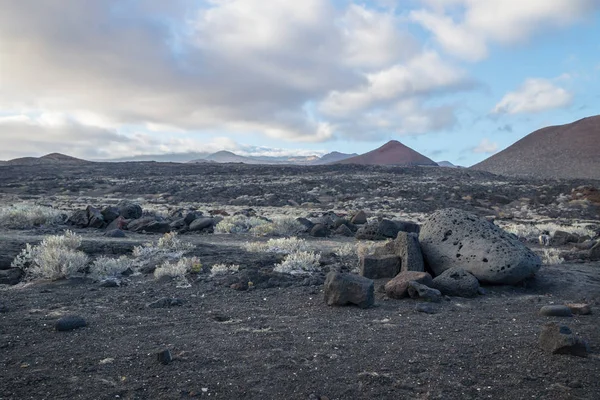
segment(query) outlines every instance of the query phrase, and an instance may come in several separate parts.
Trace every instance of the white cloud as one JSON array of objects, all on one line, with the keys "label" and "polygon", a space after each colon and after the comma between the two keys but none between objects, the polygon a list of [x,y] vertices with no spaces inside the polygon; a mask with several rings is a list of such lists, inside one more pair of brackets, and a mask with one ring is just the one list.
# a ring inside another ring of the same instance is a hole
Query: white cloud
[{"label": "white cloud", "polygon": [[491,113],[498,114],[534,113],[567,106],[572,102],[573,96],[566,90],[553,84],[550,80],[538,78],[530,78],[525,81],[517,90],[507,93],[493,109]]},{"label": "white cloud", "polygon": [[492,154],[497,152],[498,150],[498,144],[494,142],[491,142],[489,139],[485,138],[481,140],[481,141],[477,146],[472,149],[473,153],[482,154]]},{"label": "white cloud", "polygon": [[366,83],[357,88],[346,91],[331,91],[320,105],[320,110],[328,115],[337,116],[348,116],[357,111],[361,111],[379,103],[420,96],[426,96],[441,91],[465,85],[467,80],[466,75],[463,71],[451,65],[446,64],[436,52],[426,52],[418,55],[404,64],[393,66],[375,73],[366,74]]},{"label": "white cloud", "polygon": [[[345,136],[344,125],[362,118],[358,114],[340,121],[336,116],[323,114],[319,107],[307,112],[307,104],[331,103],[323,108],[335,114],[335,96],[339,94],[339,109],[352,109],[352,96],[357,95],[361,103],[356,109],[392,105],[411,96],[419,96],[423,103],[443,90],[452,90],[461,72],[430,53],[421,53],[417,40],[408,33],[407,22],[399,19],[393,12],[370,9],[362,5],[334,6],[329,2],[319,0],[295,1],[230,0],[194,2],[188,0],[129,2],[110,0],[93,2],[20,0],[7,3],[0,14],[0,55],[3,79],[0,83],[0,114],[48,115],[42,119],[58,133],[67,125],[84,137],[92,132],[129,132],[131,127],[161,131],[196,133],[228,132],[257,134],[290,141],[321,142]],[[423,119],[423,104],[414,108],[415,115],[406,115],[406,121]],[[406,125],[392,126],[390,130],[403,131]]]},{"label": "white cloud", "polygon": [[477,61],[487,57],[489,42],[510,44],[522,42],[548,29],[555,29],[573,24],[584,19],[594,10],[600,8],[600,0],[504,0],[500,1],[480,0],[422,0],[426,8],[410,12],[410,18],[432,32],[437,42],[448,52],[466,60]]}]

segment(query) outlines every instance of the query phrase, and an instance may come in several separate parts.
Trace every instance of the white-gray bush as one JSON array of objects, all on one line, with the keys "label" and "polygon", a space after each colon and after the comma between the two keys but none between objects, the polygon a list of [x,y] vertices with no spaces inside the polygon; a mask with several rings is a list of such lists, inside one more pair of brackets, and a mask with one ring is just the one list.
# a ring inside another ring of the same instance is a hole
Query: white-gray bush
[{"label": "white-gray bush", "polygon": [[181,241],[175,232],[164,234],[159,240],[154,243],[146,243],[140,246],[134,247],[133,252],[133,263],[136,268],[142,268],[151,265],[155,266],[167,262],[175,261],[180,259],[187,253],[193,249],[194,245],[190,243]]},{"label": "white-gray bush", "polygon": [[294,217],[286,216],[280,216],[274,217],[272,221],[256,217],[247,217],[243,215],[235,215],[226,217],[215,226],[215,233],[234,233],[232,234],[248,233],[257,236],[292,236],[301,233],[304,229],[303,225],[298,222]]},{"label": "white-gray bush", "polygon": [[5,228],[14,229],[26,229],[42,225],[57,225],[65,222],[66,218],[66,212],[45,206],[23,203],[10,206],[4,206],[0,207],[0,226]]},{"label": "white-gray bush", "polygon": [[104,256],[101,256],[94,260],[89,269],[89,276],[96,280],[101,280],[112,277],[117,277],[129,268],[133,268],[134,266],[133,260],[126,256],[122,256],[118,258],[112,258]]},{"label": "white-gray bush", "polygon": [[25,273],[28,279],[49,279],[54,280],[67,278],[76,274],[87,266],[89,259],[87,255],[81,251],[77,250],[81,244],[81,237],[70,231],[66,231],[64,235],[55,235],[45,237],[39,245],[33,246],[26,244],[26,248],[15,258],[12,264],[13,267],[22,269]]},{"label": "white-gray bush", "polygon": [[317,272],[321,270],[320,263],[320,254],[306,251],[298,251],[288,254],[281,263],[275,265],[274,271],[276,272],[285,273],[293,275],[308,275],[314,272]]},{"label": "white-gray bush", "polygon": [[244,247],[247,251],[252,252],[286,253],[291,253],[297,251],[305,251],[309,249],[305,240],[294,237],[285,238],[270,239],[266,242],[250,242],[245,244]]}]

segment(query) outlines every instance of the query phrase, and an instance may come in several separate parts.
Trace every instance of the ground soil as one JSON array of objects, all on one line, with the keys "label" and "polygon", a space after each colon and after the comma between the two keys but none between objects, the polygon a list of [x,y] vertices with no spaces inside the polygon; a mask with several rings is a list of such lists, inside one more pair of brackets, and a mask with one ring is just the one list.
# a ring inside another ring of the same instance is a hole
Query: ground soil
[{"label": "ground soil", "polygon": [[[190,398],[261,399],[600,399],[600,262],[581,262],[542,267],[536,278],[521,285],[486,287],[486,294],[470,299],[452,297],[433,305],[434,315],[415,311],[417,300],[390,300],[378,291],[374,308],[330,307],[324,304],[322,284],[296,279],[279,279],[268,271],[277,260],[277,256],[244,252],[241,245],[252,238],[240,235],[181,235],[197,245],[194,253],[205,262],[241,263],[242,272],[219,280],[203,274],[190,277],[191,287],[179,288],[175,282],[154,280],[151,275],[131,276],[125,286],[110,288],[79,278],[53,282],[30,282],[0,288],[0,399],[186,399]],[[336,170],[291,168],[289,175],[271,173],[282,189],[277,201],[291,199],[318,202],[318,196],[304,192],[321,183],[339,189],[321,204],[324,209],[348,196],[357,201],[371,193],[373,181],[389,192],[402,191],[402,204],[421,213],[443,205],[449,190],[457,193],[453,205],[484,214],[495,206],[525,201],[541,213],[553,211],[556,197],[583,183],[567,181],[546,182],[500,179],[488,174],[465,181],[467,172],[421,172],[424,170],[359,169],[336,177]],[[227,166],[210,166],[205,175],[184,165],[138,167],[134,165],[118,196],[133,199],[137,197],[168,192],[168,175],[183,189],[167,199],[173,207],[192,196],[185,189],[206,196],[200,200],[232,207],[227,195],[237,199],[246,192],[240,181],[253,176],[267,180],[266,170],[234,165],[227,176]],[[127,170],[121,163],[112,170],[103,164],[95,171],[81,166],[40,173],[35,180],[24,178],[29,171],[6,166],[0,175],[4,199],[34,198],[48,202],[81,201],[81,196],[94,197],[100,205],[117,178],[126,179]],[[548,321],[564,323],[591,345],[587,358],[545,353],[538,345],[541,327]],[[127,254],[135,245],[159,236],[128,234],[128,239],[106,239],[101,232],[87,229],[79,232],[84,238],[84,250],[91,254]],[[563,318],[542,317],[537,313],[543,305],[582,301],[592,305],[592,315]],[[26,242],[34,242],[52,230],[0,231],[2,253],[15,251]],[[57,332],[53,325],[63,315],[82,315],[88,326],[69,332]],[[242,273],[257,278],[256,286],[240,291],[229,287]],[[313,245],[326,251],[352,238],[310,239]],[[254,206],[278,189],[274,183],[256,197],[249,196],[237,205]],[[151,308],[146,305],[163,297],[182,299],[182,306]],[[157,353],[169,348],[174,360],[166,365],[157,361]],[[576,207],[564,214],[592,216],[596,210]],[[67,194],[63,185],[75,185],[75,175],[88,183]],[[504,182],[496,194],[488,192],[494,178]],[[329,260],[324,271],[340,267],[339,260]],[[356,178],[360,173],[374,177],[366,181]],[[385,203],[384,192],[372,208]],[[547,196],[530,201],[544,189]],[[222,192],[216,192],[222,175]],[[235,171],[239,189],[235,191]],[[437,186],[443,194],[430,190]]]}]

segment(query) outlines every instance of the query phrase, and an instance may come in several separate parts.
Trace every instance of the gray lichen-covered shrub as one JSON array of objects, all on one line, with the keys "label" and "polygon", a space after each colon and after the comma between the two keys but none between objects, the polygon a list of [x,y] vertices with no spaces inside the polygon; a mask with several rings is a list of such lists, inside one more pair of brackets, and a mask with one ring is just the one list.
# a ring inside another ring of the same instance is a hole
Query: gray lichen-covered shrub
[{"label": "gray lichen-covered shrub", "polygon": [[288,254],[297,251],[304,251],[308,250],[308,246],[305,240],[294,237],[285,238],[270,239],[266,242],[250,242],[245,244],[244,247],[248,252],[256,252],[279,253]]},{"label": "gray lichen-covered shrub", "polygon": [[56,225],[64,223],[67,217],[66,212],[49,207],[24,203],[10,206],[6,206],[0,207],[0,226],[5,228],[14,229],[26,229],[43,225]]},{"label": "gray lichen-covered shrub", "polygon": [[293,236],[302,232],[304,228],[295,218],[288,216],[279,216],[275,217],[271,220],[255,217],[249,217],[242,215],[233,215],[235,216],[226,217],[215,226],[215,233],[228,233],[237,234],[248,233],[257,236]]},{"label": "gray lichen-covered shrub", "polygon": [[194,248],[194,245],[188,242],[184,242],[179,239],[176,232],[171,232],[163,235],[158,241],[144,244],[143,245],[134,247],[132,255],[133,255],[133,266],[137,268],[143,268],[150,265],[158,265],[167,262],[175,261],[180,259]]},{"label": "gray lichen-covered shrub", "polygon": [[320,262],[320,254],[306,251],[297,251],[287,255],[281,263],[275,265],[274,271],[276,272],[285,273],[293,275],[309,275],[312,273],[321,271]]},{"label": "gray lichen-covered shrub", "polygon": [[112,258],[104,256],[101,256],[92,262],[89,268],[89,273],[90,277],[96,280],[101,280],[114,277],[117,277],[127,270],[134,267],[133,260],[126,256],[122,256],[118,258]]},{"label": "gray lichen-covered shrub", "polygon": [[23,269],[28,279],[49,279],[54,280],[67,278],[76,274],[87,266],[89,259],[87,255],[81,251],[77,250],[81,244],[81,237],[70,231],[66,231],[64,235],[55,235],[45,237],[39,245],[33,246],[27,243],[25,248],[14,260],[11,267]]}]

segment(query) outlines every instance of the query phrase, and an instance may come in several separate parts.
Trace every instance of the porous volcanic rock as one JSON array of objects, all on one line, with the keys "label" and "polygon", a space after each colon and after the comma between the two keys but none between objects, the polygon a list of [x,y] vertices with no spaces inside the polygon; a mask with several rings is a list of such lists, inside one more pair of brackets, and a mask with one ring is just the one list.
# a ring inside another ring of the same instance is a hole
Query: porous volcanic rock
[{"label": "porous volcanic rock", "polygon": [[433,287],[439,290],[442,294],[450,296],[467,297],[474,297],[478,294],[479,286],[479,281],[472,274],[460,267],[454,267],[445,271],[441,274],[433,279]]},{"label": "porous volcanic rock", "polygon": [[138,219],[142,217],[143,211],[141,207],[137,204],[126,200],[121,200],[116,206],[119,212],[119,215],[125,219]]},{"label": "porous volcanic rock", "polygon": [[410,281],[408,285],[408,293],[410,298],[430,302],[435,302],[437,303],[441,301],[441,292],[438,290],[414,281]]},{"label": "porous volcanic rock", "polygon": [[400,272],[401,262],[400,258],[392,254],[387,255],[365,255],[360,258],[360,263],[359,270],[360,275],[370,279],[391,278],[395,277]]},{"label": "porous volcanic rock", "polygon": [[492,223],[473,214],[457,209],[442,209],[432,214],[422,226],[419,238],[424,257],[428,265],[436,276],[453,267],[461,267],[471,273],[481,282],[497,284],[515,284],[534,275],[540,269],[541,261],[539,257],[522,243]]},{"label": "porous volcanic rock", "polygon": [[[399,231],[397,235],[396,239],[388,243],[381,251],[387,252],[395,255],[401,259],[401,271],[416,271],[421,272],[425,271],[424,261],[418,238],[415,234],[402,231]],[[375,254],[378,254],[377,249]]]}]

